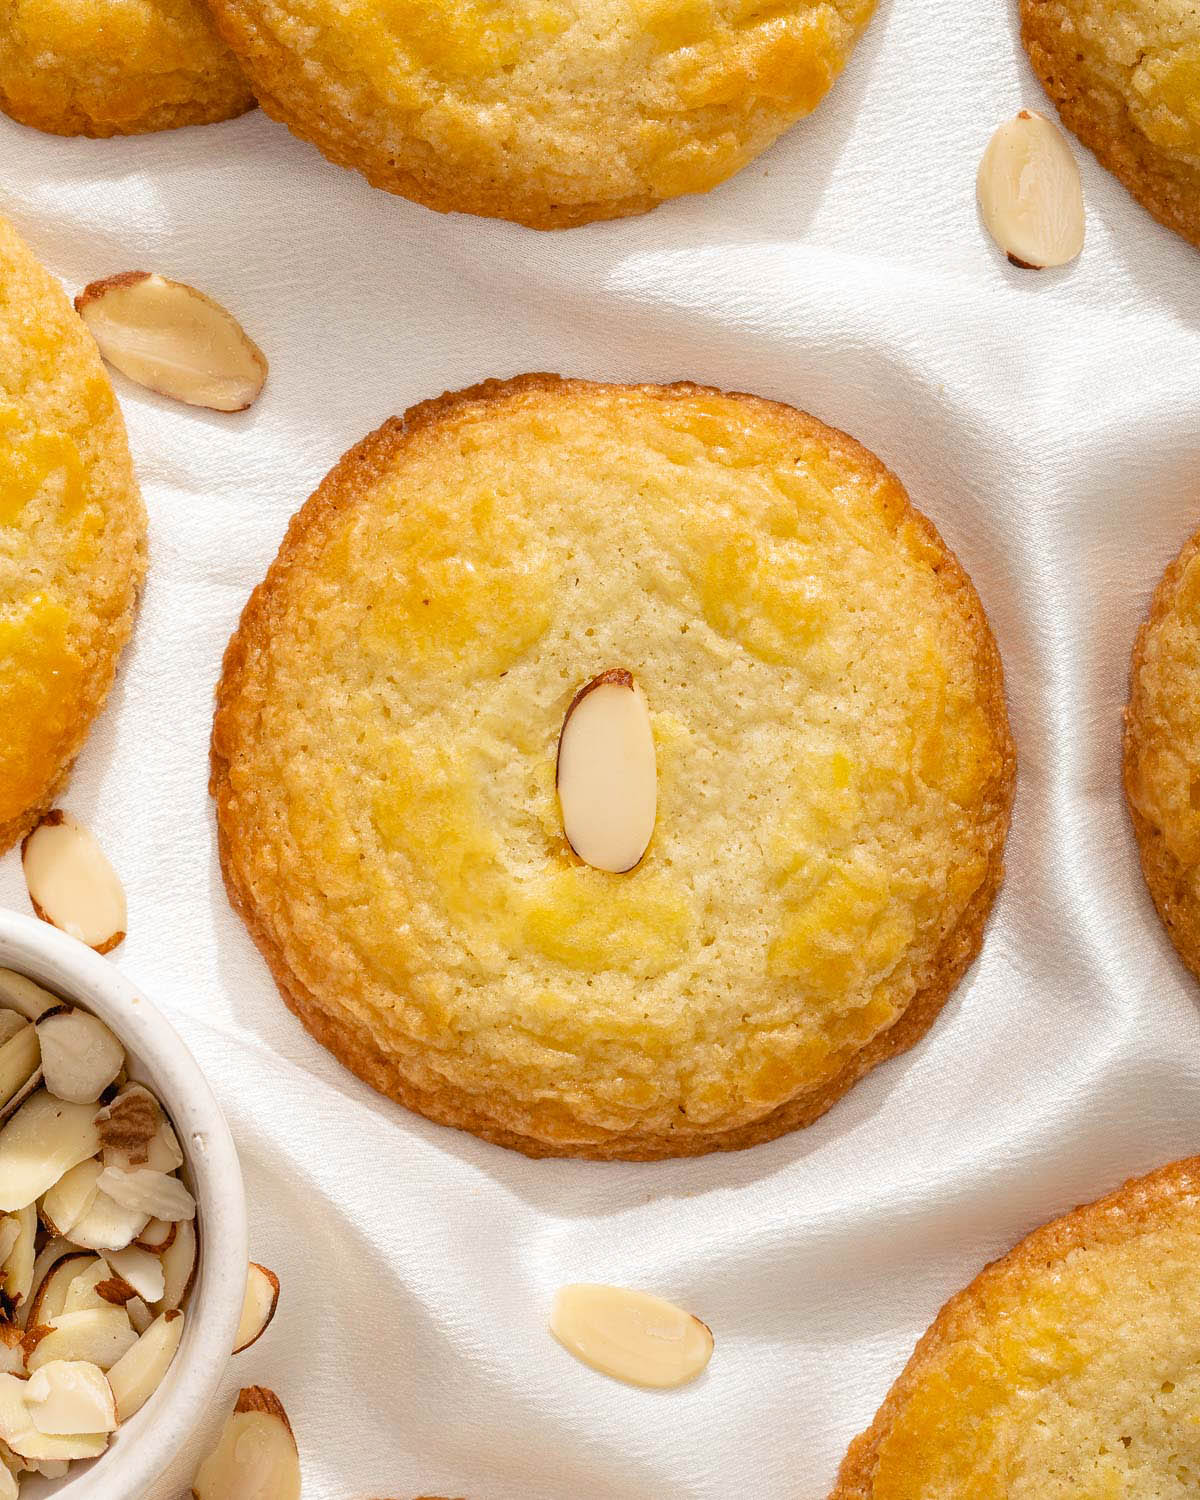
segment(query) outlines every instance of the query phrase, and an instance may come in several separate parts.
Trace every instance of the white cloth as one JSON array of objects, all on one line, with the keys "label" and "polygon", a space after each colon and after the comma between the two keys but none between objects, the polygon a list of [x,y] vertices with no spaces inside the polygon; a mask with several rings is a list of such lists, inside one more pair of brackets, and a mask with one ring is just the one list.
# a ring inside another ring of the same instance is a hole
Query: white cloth
[{"label": "white cloth", "polygon": [[[1145,893],[1119,787],[1119,727],[1133,633],[1163,566],[1200,521],[1200,255],[1154,223],[1080,147],[1089,227],[1082,259],[1064,272],[1025,272],[1006,265],[978,225],[974,173],[990,132],[1023,105],[1050,109],[1019,50],[1013,6],[885,0],[849,68],[818,112],[722,189],[624,222],[552,234],[429,211],[371,189],[259,114],[225,125],[117,142],[61,141],[0,120],[0,206],[70,289],[111,272],[144,267],[196,284],[235,311],[272,361],[264,397],[243,417],[192,412],[116,378],[150,515],[152,563],[133,647],[63,801],[95,830],[129,890],[129,938],[113,958],[172,1017],[213,1083],[240,1146],[249,1196],[252,1253],[282,1275],[281,1310],[269,1335],[230,1366],[225,1401],[155,1499],[175,1500],[239,1384],[270,1384],[289,1408],[303,1457],[306,1500],[437,1494],[480,1500],[644,1500],[661,1497],[822,1500],[849,1439],[866,1424],[941,1302],[1034,1225],[1158,1163],[1200,1149],[1200,991],[1175,958]],[[921,1046],[878,1070],[811,1129],[740,1154],[647,1166],[528,1161],[412,1116],[359,1085],[291,1019],[223,893],[206,790],[211,697],[225,642],[298,506],[345,448],[414,401],[491,376],[541,369],[612,379],[692,379],[787,400],[856,435],[894,468],[972,573],[1000,641],[1021,768],[1006,883],[980,959]],[[671,1394],[633,1391],[577,1365],[545,1332],[553,1290],[572,1279],[632,1284],[670,1296],[713,1326],[717,1351],[703,1379]],[[16,857],[0,865],[0,901],[28,910]]]}]

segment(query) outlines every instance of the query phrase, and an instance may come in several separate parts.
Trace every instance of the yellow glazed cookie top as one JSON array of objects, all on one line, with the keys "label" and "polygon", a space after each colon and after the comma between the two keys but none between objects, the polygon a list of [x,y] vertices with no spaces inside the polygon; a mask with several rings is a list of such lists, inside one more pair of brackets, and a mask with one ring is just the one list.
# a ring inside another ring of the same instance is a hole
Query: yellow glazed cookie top
[{"label": "yellow glazed cookie top", "polygon": [[221,120],[251,109],[254,99],[233,57],[217,36],[202,0],[8,0],[0,9],[0,107],[19,121],[53,133],[111,136]]},{"label": "yellow glazed cookie top", "polygon": [[[996,654],[977,600],[964,575],[888,473],[856,444],[785,406],[693,388],[603,388],[536,377],[436,401],[383,428],[345,459],[293,524],[279,561],[249,607],[227,658],[214,740],[214,766],[228,881],[285,990],[317,1034],[309,999],[360,1041],[330,1043],[378,1084],[373,1057],[423,1094],[451,1093],[500,1127],[562,1147],[625,1132],[658,1138],[735,1129],[826,1083],[944,975],[947,947],[974,901],[996,883],[1013,769]],[[585,866],[566,845],[555,789],[555,753],[565,711],[579,687],[612,666],[631,670],[649,702],[658,766],[658,818],[648,854],[633,872],[616,876]]]},{"label": "yellow glazed cookie top", "polygon": [[95,347],[61,290],[4,221],[0,220],[0,849],[22,832],[29,815],[45,805],[71,762],[111,682],[117,654],[129,632],[135,594],[143,572],[144,516],[133,476],[121,416]]},{"label": "yellow glazed cookie top", "polygon": [[1025,38],[1035,68],[1059,106],[1067,123],[1146,207],[1169,226],[1200,245],[1200,12],[1193,0],[1021,0]]},{"label": "yellow glazed cookie top", "polygon": [[1200,1485],[1200,1364],[1200,1184],[1195,1161],[1178,1163],[1038,1231],[948,1304],[917,1350],[869,1431],[851,1447],[832,1500],[1130,1500],[1186,1500]]},{"label": "yellow glazed cookie top", "polygon": [[730,175],[820,101],[843,66],[874,5],[871,0],[368,0],[213,0],[219,25],[244,62],[265,107],[341,163],[359,168],[375,183],[434,206],[513,218],[542,227],[643,211],[662,199],[706,190]]}]

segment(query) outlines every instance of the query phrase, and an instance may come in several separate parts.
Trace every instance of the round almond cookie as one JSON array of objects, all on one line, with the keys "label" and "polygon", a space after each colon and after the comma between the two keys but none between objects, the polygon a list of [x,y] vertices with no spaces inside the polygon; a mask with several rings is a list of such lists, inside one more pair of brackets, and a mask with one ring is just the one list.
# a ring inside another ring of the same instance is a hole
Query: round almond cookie
[{"label": "round almond cookie", "polygon": [[1159,221],[1200,247],[1200,10],[1194,0],[1021,0],[1022,36],[1033,66],[1068,127]]},{"label": "round almond cookie", "polygon": [[119,654],[130,633],[136,597],[144,571],[145,516],[133,473],[122,417],[95,345],[58,284],[36,261],[10,226],[0,219],[0,851],[22,836],[51,804],[111,686]]},{"label": "round almond cookie", "polygon": [[1145,877],[1158,911],[1179,954],[1192,972],[1200,978],[1200,531],[1188,541],[1162,577],[1135,642],[1124,734],[1124,784]]},{"label": "round almond cookie", "polygon": [[53,134],[110,137],[216,122],[238,116],[254,106],[255,100],[234,57],[218,37],[202,0],[7,0],[0,8],[0,108],[19,122]]},{"label": "round almond cookie", "polygon": [[1194,1420],[1200,1382],[1200,1158],[1190,1158],[1159,1170],[1034,1231],[948,1302],[920,1342],[868,1430],[850,1445],[830,1500],[1082,1500],[1121,1496],[1146,1500],[1181,1500],[1195,1495],[1200,1463],[1200,1429]]},{"label": "round almond cookie", "polygon": [[998,654],[978,598],[957,562],[882,464],[852,440],[784,404],[692,386],[608,386],[535,375],[443,396],[389,422],[345,456],[299,513],[229,646],[218,691],[211,769],[225,882],[289,1004],[315,1035],[368,1083],[428,1116],[530,1154],[646,1159],[746,1146],[815,1120],[868,1069],[921,1037],[975,953],[999,883],[1014,771]]},{"label": "round almond cookie", "polygon": [[361,171],[371,183],[436,209],[505,218],[540,229],[643,213],[664,199],[707,190],[737,171],[819,102],[838,75],[873,9],[874,0],[456,0],[209,0],[221,31],[241,60],[264,108],[335,162]]}]

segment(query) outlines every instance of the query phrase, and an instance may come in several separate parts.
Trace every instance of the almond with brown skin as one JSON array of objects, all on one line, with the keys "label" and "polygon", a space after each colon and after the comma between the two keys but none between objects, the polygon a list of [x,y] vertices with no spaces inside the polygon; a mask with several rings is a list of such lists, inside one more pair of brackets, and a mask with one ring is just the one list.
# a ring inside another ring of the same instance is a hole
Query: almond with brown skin
[{"label": "almond with brown skin", "polygon": [[287,1415],[274,1392],[260,1386],[241,1390],[233,1413],[225,1425],[217,1446],[201,1465],[192,1484],[192,1500],[299,1500],[301,1489],[299,1455]]},{"label": "almond with brown skin", "polygon": [[34,912],[41,918],[102,953],[112,951],[125,937],[127,916],[125,894],[118,876],[90,833],[70,815],[57,810],[48,814],[21,844],[23,869]]}]

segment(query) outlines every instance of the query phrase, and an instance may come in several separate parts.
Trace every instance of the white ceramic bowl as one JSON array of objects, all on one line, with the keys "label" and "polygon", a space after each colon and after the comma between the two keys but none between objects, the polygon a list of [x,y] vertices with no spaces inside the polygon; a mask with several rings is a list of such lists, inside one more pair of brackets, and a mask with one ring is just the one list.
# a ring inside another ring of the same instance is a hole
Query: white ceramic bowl
[{"label": "white ceramic bowl", "polygon": [[185,1332],[175,1359],[159,1389],[142,1410],[114,1434],[109,1450],[94,1462],[73,1464],[66,1479],[51,1482],[27,1475],[21,1485],[22,1500],[139,1500],[174,1458],[202,1418],[228,1366],[244,1297],[248,1254],[245,1200],[240,1168],[228,1126],[200,1070],[171,1025],[110,961],[42,921],[0,910],[0,967],[14,969],[99,1016],[125,1044],[130,1075],[150,1087],[164,1104],[187,1158],[183,1173],[198,1201],[199,1265],[186,1310]]}]

